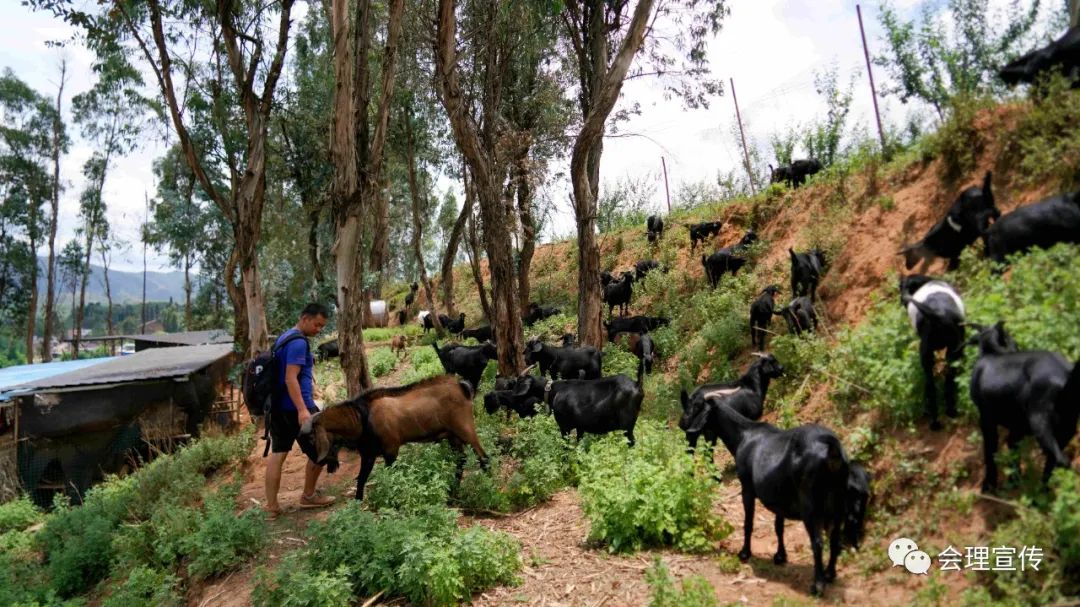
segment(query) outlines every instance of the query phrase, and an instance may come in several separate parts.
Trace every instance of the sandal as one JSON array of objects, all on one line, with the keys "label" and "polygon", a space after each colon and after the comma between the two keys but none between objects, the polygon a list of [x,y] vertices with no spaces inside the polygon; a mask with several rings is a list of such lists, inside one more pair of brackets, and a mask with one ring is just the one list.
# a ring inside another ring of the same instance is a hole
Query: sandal
[{"label": "sandal", "polygon": [[322,495],[317,491],[310,496],[302,495],[299,501],[299,507],[304,508],[319,508],[329,506],[335,502],[335,497]]},{"label": "sandal", "polygon": [[273,521],[280,517],[283,513],[282,508],[272,509],[263,508],[263,513],[264,511],[266,521]]}]

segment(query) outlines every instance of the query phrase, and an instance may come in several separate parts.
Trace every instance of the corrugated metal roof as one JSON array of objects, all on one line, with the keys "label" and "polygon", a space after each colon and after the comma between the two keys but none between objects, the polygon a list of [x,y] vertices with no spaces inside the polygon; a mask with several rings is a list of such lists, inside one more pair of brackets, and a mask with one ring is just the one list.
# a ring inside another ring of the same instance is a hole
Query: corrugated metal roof
[{"label": "corrugated metal roof", "polygon": [[22,392],[15,387],[31,383],[43,381],[56,376],[107,362],[115,357],[95,358],[22,365],[0,369],[0,401],[5,401]]},{"label": "corrugated metal roof", "polygon": [[16,386],[22,393],[31,393],[63,388],[170,378],[186,376],[205,367],[226,356],[233,350],[230,344],[208,345],[149,349],[131,355],[113,358],[99,364]]},{"label": "corrugated metal roof", "polygon": [[197,345],[233,343],[233,337],[230,331],[218,329],[214,330],[195,331],[171,333],[135,334],[90,337],[81,339],[85,341],[130,340],[179,345]]}]

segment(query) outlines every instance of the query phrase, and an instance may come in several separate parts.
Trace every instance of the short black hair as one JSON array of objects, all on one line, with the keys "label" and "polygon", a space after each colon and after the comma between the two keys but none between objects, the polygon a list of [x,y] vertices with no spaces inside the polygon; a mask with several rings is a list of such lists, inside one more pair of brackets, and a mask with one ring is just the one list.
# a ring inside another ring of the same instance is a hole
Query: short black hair
[{"label": "short black hair", "polygon": [[316,302],[310,302],[301,310],[301,317],[308,317],[321,316],[328,319],[330,316],[328,308],[323,304]]}]

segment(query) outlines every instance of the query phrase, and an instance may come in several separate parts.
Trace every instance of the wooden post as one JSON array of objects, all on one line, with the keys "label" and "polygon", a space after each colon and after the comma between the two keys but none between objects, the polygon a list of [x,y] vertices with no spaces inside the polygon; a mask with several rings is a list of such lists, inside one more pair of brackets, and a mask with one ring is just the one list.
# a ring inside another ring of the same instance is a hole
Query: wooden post
[{"label": "wooden post", "polygon": [[668,177],[665,158],[662,155],[661,159],[664,177],[667,208],[669,214],[671,213],[670,192],[669,190]]},{"label": "wooden post", "polygon": [[875,116],[881,144],[882,154],[887,156],[886,141],[880,116],[876,94],[876,90],[872,72],[872,66],[865,35],[861,13],[861,7],[857,3],[856,7],[861,37],[870,85]]},{"label": "wooden post", "polygon": [[736,113],[744,155],[745,168],[747,172],[751,192],[756,195],[756,188],[754,184],[754,180],[750,164],[746,142],[738,104],[735,89],[733,78],[730,81],[733,100],[735,105]]}]

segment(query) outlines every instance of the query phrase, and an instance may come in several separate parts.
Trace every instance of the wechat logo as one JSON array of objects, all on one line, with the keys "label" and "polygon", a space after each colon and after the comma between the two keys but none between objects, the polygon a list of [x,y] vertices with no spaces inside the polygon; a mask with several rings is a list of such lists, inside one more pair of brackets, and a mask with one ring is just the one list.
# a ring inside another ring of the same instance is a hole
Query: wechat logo
[{"label": "wechat logo", "polygon": [[889,545],[888,555],[894,566],[902,566],[912,574],[926,575],[930,568],[932,562],[930,557],[926,552],[919,550],[918,545],[912,540],[908,538],[897,538]]}]

